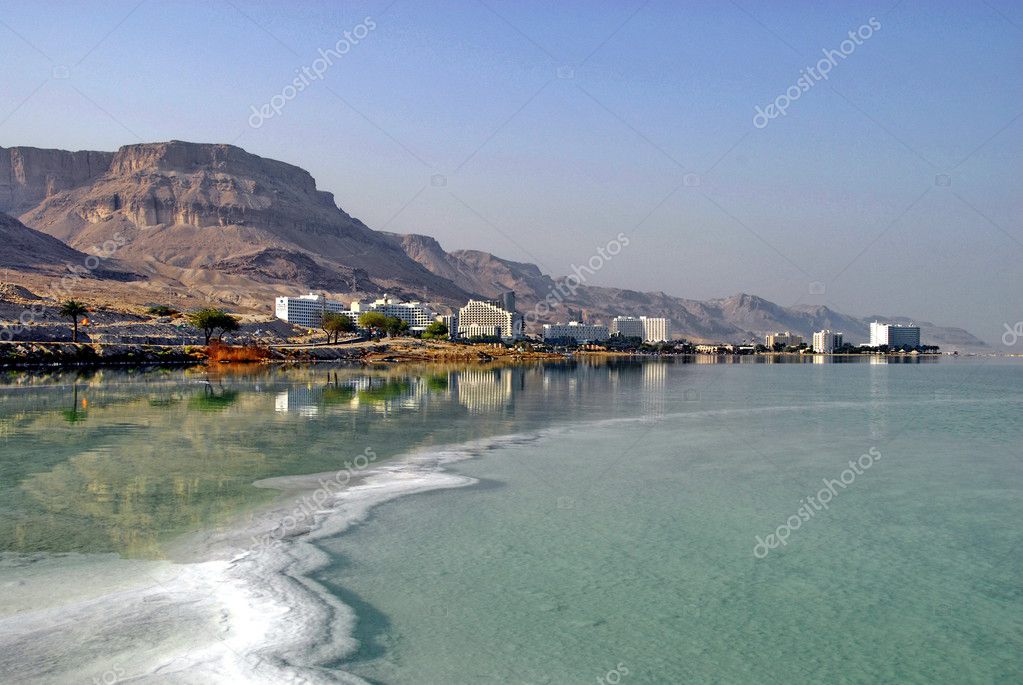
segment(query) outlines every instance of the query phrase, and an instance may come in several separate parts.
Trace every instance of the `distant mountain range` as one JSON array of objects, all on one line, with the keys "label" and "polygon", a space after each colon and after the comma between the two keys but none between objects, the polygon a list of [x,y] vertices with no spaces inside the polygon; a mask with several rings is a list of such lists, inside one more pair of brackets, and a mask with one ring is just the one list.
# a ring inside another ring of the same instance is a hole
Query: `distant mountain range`
[{"label": "distant mountain range", "polygon": [[[430,236],[376,232],[338,207],[331,193],[318,190],[311,175],[299,167],[253,155],[233,145],[168,142],[124,146],[116,152],[46,150],[26,147],[0,148],[0,213],[0,234],[5,244],[19,247],[0,253],[0,267],[26,274],[58,270],[66,263],[82,264],[86,254],[116,248],[93,275],[107,279],[122,298],[185,304],[205,298],[227,302],[238,307],[269,312],[270,297],[310,290],[325,291],[343,299],[388,293],[458,306],[471,296],[495,297],[505,290],[515,290],[520,310],[527,311],[564,282],[563,278],[542,273],[536,265],[512,261],[475,250],[446,251]],[[694,340],[732,341],[762,337],[765,333],[788,330],[805,336],[824,327],[842,331],[853,342],[867,339],[868,322],[876,318],[908,322],[907,317],[852,317],[821,306],[783,307],[748,293],[710,301],[690,300],[665,294],[583,285],[557,303],[541,322],[572,319],[605,320],[622,313],[669,317],[675,334]],[[924,342],[967,351],[986,348],[985,343],[962,329],[918,321]],[[125,273],[145,274],[145,282],[123,287]]]}]

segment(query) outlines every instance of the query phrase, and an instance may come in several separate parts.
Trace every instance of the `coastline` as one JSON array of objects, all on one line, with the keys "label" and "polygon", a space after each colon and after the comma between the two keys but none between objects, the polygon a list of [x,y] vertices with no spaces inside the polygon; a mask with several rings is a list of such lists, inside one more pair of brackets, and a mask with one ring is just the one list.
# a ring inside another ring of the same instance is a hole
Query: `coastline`
[{"label": "coastline", "polygon": [[640,359],[729,360],[782,361],[808,363],[823,359],[906,361],[975,356],[1012,357],[1020,355],[977,354],[969,353],[958,355],[942,353],[915,354],[903,353],[869,354],[830,353],[815,354],[766,352],[753,354],[672,352],[668,353],[648,353],[621,351],[580,350],[566,353],[511,350],[487,345],[467,345],[432,341],[428,343],[414,339],[398,339],[364,344],[274,346],[267,349],[268,359],[240,361],[217,361],[209,359],[205,347],[200,345],[178,345],[0,341],[0,370],[142,366],[230,366],[292,364],[343,363],[371,366],[398,364],[459,363],[523,363],[580,359],[595,360]]}]

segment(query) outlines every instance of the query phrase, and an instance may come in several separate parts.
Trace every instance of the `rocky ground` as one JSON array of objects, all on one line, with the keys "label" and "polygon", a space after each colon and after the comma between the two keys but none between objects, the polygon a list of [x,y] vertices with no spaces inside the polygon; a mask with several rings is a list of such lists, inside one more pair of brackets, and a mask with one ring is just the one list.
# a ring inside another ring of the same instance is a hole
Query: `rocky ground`
[{"label": "rocky ground", "polygon": [[[79,326],[79,342],[113,344],[164,345],[203,344],[204,340],[200,332],[190,327],[182,314],[160,317],[148,314],[144,305],[110,303],[103,298],[82,298],[90,310],[86,317],[87,323]],[[69,320],[60,316],[58,302],[53,299],[41,296],[21,286],[8,284],[0,286],[0,341],[47,342],[70,342],[72,338],[72,326]],[[308,332],[279,319],[250,314],[240,314],[241,330],[225,338],[225,343],[271,345],[308,338]]]}]

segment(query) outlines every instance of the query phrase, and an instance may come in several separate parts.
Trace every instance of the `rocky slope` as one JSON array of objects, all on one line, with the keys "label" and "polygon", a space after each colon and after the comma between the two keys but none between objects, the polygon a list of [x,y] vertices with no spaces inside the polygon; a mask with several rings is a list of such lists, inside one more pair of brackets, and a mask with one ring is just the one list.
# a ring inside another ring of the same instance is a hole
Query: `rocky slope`
[{"label": "rocky slope", "polygon": [[[299,167],[258,157],[231,145],[208,145],[173,141],[165,143],[130,145],[105,158],[103,153],[71,153],[91,163],[59,183],[44,171],[33,172],[29,163],[21,174],[26,180],[16,193],[0,199],[0,210],[17,211],[29,200],[42,196],[40,203],[22,213],[21,220],[82,250],[115,239],[122,244],[116,258],[139,265],[152,262],[178,269],[181,282],[209,283],[220,274],[236,274],[260,284],[285,281],[299,287],[324,287],[334,273],[339,276],[336,290],[365,287],[369,290],[423,291],[452,300],[465,298],[469,294],[410,259],[393,242],[337,208],[331,194],[317,189],[313,177]],[[9,149],[10,158],[50,160],[26,148]],[[90,164],[107,160],[107,168],[98,174]]]},{"label": "rocky slope", "polygon": [[120,271],[108,264],[100,268],[100,264],[88,259],[89,255],[74,249],[53,237],[29,228],[9,215],[0,213],[0,268],[6,270],[13,269],[19,272],[26,272],[54,276],[67,274],[72,270],[81,277],[109,279],[121,281],[130,280],[134,275]]},{"label": "rocky slope", "polygon": [[[332,194],[317,189],[313,176],[299,167],[254,155],[232,145],[168,142],[124,146],[117,153],[0,148],[0,210],[20,216],[21,221],[84,252],[95,253],[97,246],[116,244],[114,259],[146,275],[146,281],[120,296],[160,300],[186,307],[196,298],[269,313],[271,296],[315,288],[343,298],[373,296],[385,292],[457,306],[473,294],[492,297],[513,289],[524,313],[545,299],[554,304],[539,322],[571,319],[604,320],[627,312],[670,318],[675,334],[697,340],[737,340],[759,338],[768,332],[788,330],[808,336],[812,330],[828,327],[844,331],[852,342],[866,341],[867,322],[821,307],[783,307],[749,294],[702,302],[668,295],[586,285],[572,288],[562,279],[542,273],[536,265],[512,261],[474,250],[445,251],[433,237],[376,232],[338,208]],[[984,344],[965,331],[920,323],[925,342],[981,349]],[[33,266],[32,249],[26,248],[5,256],[10,268]],[[39,254],[56,253],[61,243],[52,243]]]}]

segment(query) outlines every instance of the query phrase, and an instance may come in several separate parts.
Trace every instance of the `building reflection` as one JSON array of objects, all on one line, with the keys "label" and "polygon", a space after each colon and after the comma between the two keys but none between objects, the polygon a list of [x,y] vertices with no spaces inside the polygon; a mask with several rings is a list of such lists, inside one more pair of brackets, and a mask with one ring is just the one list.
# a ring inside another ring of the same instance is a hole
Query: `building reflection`
[{"label": "building reflection", "polygon": [[515,375],[522,376],[522,368],[495,368],[493,369],[469,369],[454,374],[453,384],[458,402],[471,412],[478,413],[499,410],[511,404],[515,383]]}]

